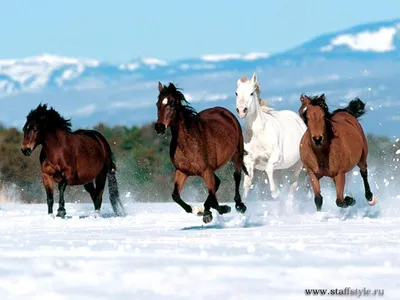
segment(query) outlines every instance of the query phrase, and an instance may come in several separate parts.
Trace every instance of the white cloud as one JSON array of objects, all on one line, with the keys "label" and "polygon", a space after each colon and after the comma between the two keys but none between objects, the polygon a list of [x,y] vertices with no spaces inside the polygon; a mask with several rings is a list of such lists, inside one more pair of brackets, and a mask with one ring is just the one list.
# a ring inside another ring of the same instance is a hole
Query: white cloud
[{"label": "white cloud", "polygon": [[96,109],[96,105],[94,104],[90,104],[83,107],[77,109],[72,115],[73,116],[77,116],[75,115],[82,116],[88,116],[94,113]]},{"label": "white cloud", "polygon": [[249,61],[258,59],[267,58],[269,55],[267,53],[259,52],[250,52],[252,53],[244,54],[223,54],[205,55],[200,58],[204,61],[215,62],[216,62],[228,60],[245,60]]},{"label": "white cloud", "polygon": [[366,31],[358,33],[353,35],[347,34],[340,35],[334,38],[329,45],[323,47],[319,50],[324,51],[331,52],[335,46],[347,46],[351,49],[355,51],[364,51],[362,52],[370,51],[377,52],[381,53],[391,51],[395,49],[393,42],[396,33],[398,29],[398,25],[397,27],[383,27],[376,31]]}]

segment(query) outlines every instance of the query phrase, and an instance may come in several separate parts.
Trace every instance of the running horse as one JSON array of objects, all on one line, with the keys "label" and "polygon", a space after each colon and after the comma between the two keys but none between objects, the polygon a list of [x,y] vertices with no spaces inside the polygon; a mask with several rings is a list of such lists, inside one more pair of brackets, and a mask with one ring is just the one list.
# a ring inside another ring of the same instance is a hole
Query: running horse
[{"label": "running horse", "polygon": [[319,180],[325,176],[329,177],[333,179],[336,187],[337,199],[335,204],[339,207],[344,208],[355,205],[355,199],[349,196],[344,197],[345,179],[346,173],[350,172],[356,165],[359,167],[361,176],[363,180],[365,192],[365,197],[370,206],[377,204],[377,199],[371,191],[368,179],[367,159],[368,155],[368,144],[364,132],[357,119],[365,114],[365,104],[358,98],[351,100],[347,107],[330,112],[324,95],[312,97],[302,95],[302,117],[308,128],[301,141],[300,146],[300,150],[301,158],[306,169],[314,192],[314,198],[317,211],[321,210],[323,199],[321,193]]},{"label": "running horse", "polygon": [[[172,135],[170,146],[170,159],[175,168],[174,177],[174,189],[172,195],[173,200],[178,204],[188,213],[192,213],[199,216],[203,216],[203,222],[208,223],[212,221],[211,208],[215,208],[220,215],[231,212],[229,205],[218,205],[216,194],[221,182],[214,172],[231,161],[234,167],[235,194],[234,199],[237,212],[242,213],[246,212],[246,205],[242,202],[239,192],[241,177],[241,171],[248,173],[243,163],[244,149],[243,136],[239,122],[233,114],[225,108],[219,107],[210,108],[197,113],[184,96],[182,92],[171,82],[167,87],[159,82],[158,87],[159,94],[157,103],[158,117],[154,130],[159,134],[164,134],[167,128],[170,128]],[[203,208],[189,205],[180,198],[181,191],[188,176],[199,176],[203,178],[209,193]]]},{"label": "running horse", "polygon": [[66,214],[64,195],[67,185],[83,185],[85,189],[90,195],[94,205],[95,215],[99,214],[102,202],[102,197],[107,177],[109,186],[110,201],[116,215],[123,215],[124,211],[120,201],[116,177],[116,167],[110,145],[101,133],[93,130],[79,130],[72,132],[70,120],[66,120],[53,108],[48,109],[46,104],[40,105],[35,109],[30,111],[23,129],[24,137],[21,147],[22,153],[29,157],[38,145],[42,145],[40,160],[42,175],[42,181],[46,191],[48,210],[48,214],[53,215],[54,193],[54,182],[58,183],[59,195],[59,206],[56,217],[64,218]]}]

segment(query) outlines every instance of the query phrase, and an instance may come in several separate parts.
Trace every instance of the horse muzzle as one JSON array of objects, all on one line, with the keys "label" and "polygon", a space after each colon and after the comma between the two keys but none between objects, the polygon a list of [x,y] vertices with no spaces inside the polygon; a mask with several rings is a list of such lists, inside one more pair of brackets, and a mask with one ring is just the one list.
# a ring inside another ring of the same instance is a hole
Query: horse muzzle
[{"label": "horse muzzle", "polygon": [[243,119],[247,116],[248,108],[246,107],[243,109],[241,109],[237,108],[236,110],[239,117],[239,118]]},{"label": "horse muzzle", "polygon": [[154,128],[157,133],[157,134],[161,135],[165,134],[166,128],[166,126],[162,123],[156,123],[155,126],[155,128]]},{"label": "horse muzzle", "polygon": [[23,147],[25,148],[21,148],[22,153],[26,156],[30,156],[32,152],[32,149],[28,147]]},{"label": "horse muzzle", "polygon": [[317,147],[322,147],[323,145],[323,140],[324,140],[323,136],[313,136],[312,138],[313,144]]}]

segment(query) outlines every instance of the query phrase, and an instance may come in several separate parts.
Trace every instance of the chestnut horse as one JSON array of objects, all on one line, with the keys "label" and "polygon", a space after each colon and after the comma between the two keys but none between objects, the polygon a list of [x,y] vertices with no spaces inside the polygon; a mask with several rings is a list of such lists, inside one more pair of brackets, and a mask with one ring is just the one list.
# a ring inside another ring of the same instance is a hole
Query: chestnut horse
[{"label": "chestnut horse", "polygon": [[70,120],[65,120],[54,108],[47,109],[47,104],[39,106],[28,114],[26,123],[23,128],[24,136],[21,149],[25,156],[29,156],[38,145],[42,145],[40,160],[43,184],[46,190],[48,210],[48,214],[53,215],[54,191],[53,181],[58,183],[59,194],[59,207],[56,216],[64,218],[66,214],[65,206],[64,193],[67,185],[83,185],[85,189],[90,195],[94,204],[95,214],[98,215],[102,202],[102,197],[106,181],[108,177],[110,201],[116,215],[124,214],[122,205],[120,201],[116,177],[116,168],[110,146],[104,136],[93,130],[78,130],[72,133]]},{"label": "chestnut horse", "polygon": [[[171,82],[168,87],[159,83],[158,88],[159,92],[157,104],[158,118],[155,124],[155,131],[159,134],[164,134],[167,128],[171,129],[172,137],[170,145],[170,159],[175,168],[174,181],[174,189],[172,195],[173,200],[177,203],[188,213],[193,213],[199,216],[203,215],[203,222],[208,223],[212,221],[211,207],[216,209],[219,214],[229,213],[232,209],[226,205],[219,205],[216,196],[221,180],[213,173],[231,160],[234,168],[235,194],[234,198],[236,210],[240,213],[244,213],[247,209],[240,197],[239,190],[242,169],[247,175],[247,171],[243,163],[244,151],[244,143],[240,124],[234,115],[226,109],[221,107],[216,107],[204,110],[198,113],[193,109],[180,91]],[[180,194],[188,176],[199,176],[203,178],[206,184],[209,194],[204,204],[204,210],[198,207],[188,205],[181,199]]]},{"label": "chestnut horse", "polygon": [[302,117],[308,128],[301,141],[300,146],[300,150],[301,158],[306,169],[312,186],[314,191],[314,198],[317,211],[321,210],[323,199],[321,195],[319,180],[325,176],[333,178],[336,188],[337,198],[336,203],[338,207],[346,208],[355,204],[355,200],[348,196],[344,197],[345,177],[346,173],[350,172],[356,165],[360,168],[360,172],[363,180],[365,192],[365,197],[369,205],[375,205],[377,201],[376,197],[372,194],[368,180],[367,160],[368,152],[368,144],[365,135],[361,126],[357,119],[365,114],[365,104],[359,99],[352,100],[347,107],[336,110],[330,114],[324,95],[311,98],[303,95],[303,102]]}]

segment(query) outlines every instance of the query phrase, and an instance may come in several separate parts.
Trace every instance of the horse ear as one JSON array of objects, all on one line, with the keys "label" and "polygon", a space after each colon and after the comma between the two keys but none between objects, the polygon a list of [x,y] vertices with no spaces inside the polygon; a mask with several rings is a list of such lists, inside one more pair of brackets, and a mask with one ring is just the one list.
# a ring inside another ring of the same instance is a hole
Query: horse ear
[{"label": "horse ear", "polygon": [[256,73],[253,73],[253,75],[251,79],[252,84],[256,84],[257,82],[257,77]]},{"label": "horse ear", "polygon": [[172,83],[170,83],[168,88],[172,91],[176,91],[176,88],[174,84]]},{"label": "horse ear", "polygon": [[320,97],[321,100],[322,98],[325,102],[326,98],[324,92]]},{"label": "horse ear", "polygon": [[305,95],[303,93],[300,98],[301,102],[303,105],[307,105],[311,103],[310,99]]},{"label": "horse ear", "polygon": [[162,82],[158,82],[158,89],[160,93],[162,92],[163,88],[162,84],[160,83]]}]

